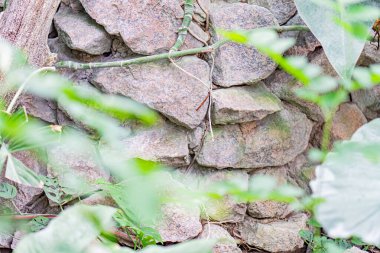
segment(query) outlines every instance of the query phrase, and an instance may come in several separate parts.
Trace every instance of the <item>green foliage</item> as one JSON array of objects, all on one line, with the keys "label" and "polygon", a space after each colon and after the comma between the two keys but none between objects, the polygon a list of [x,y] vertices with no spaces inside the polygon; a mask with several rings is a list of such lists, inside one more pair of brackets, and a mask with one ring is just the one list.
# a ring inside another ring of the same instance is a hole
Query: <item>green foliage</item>
[{"label": "green foliage", "polygon": [[369,30],[373,23],[380,15],[380,10],[375,7],[380,5],[377,1],[372,0],[366,1],[353,1],[337,0],[311,1],[297,0],[295,1],[299,14],[313,33],[321,43],[328,59],[342,79],[348,80],[351,78],[353,70],[369,35]]},{"label": "green foliage", "polygon": [[35,233],[25,236],[23,240],[21,240],[14,252],[19,253],[29,252],[32,253],[44,253],[48,252],[65,253],[78,253],[82,252],[105,230],[112,224],[112,217],[115,212],[114,208],[102,206],[92,206],[94,207],[79,205],[77,205],[66,210],[57,218],[51,221],[47,228]]},{"label": "green foliage", "polygon": [[378,195],[374,189],[380,188],[380,120],[377,119],[367,124],[358,130],[349,141],[345,141],[335,146],[332,152],[328,154],[323,164],[317,167],[316,172],[316,178],[311,184],[313,191],[313,195],[326,200],[316,208],[316,216],[321,223],[328,234],[334,237],[346,238],[355,235],[361,237],[365,243],[378,245],[380,242],[380,231],[375,225],[380,218]]},{"label": "green foliage", "polygon": [[46,228],[50,221],[51,220],[42,216],[37,216],[39,217],[34,218],[27,224],[30,231],[31,232],[36,232],[40,231],[45,228]]},{"label": "green foliage", "polygon": [[7,183],[0,183],[0,197],[6,199],[11,199],[15,198],[17,194],[17,190],[14,186]]}]

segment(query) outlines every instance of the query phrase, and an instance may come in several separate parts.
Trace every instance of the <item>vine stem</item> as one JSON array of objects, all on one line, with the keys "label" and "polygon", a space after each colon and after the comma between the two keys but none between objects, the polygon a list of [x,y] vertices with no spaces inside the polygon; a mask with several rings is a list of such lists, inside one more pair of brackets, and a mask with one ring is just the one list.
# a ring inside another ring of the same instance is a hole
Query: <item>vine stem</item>
[{"label": "vine stem", "polygon": [[170,50],[171,51],[178,51],[179,49],[183,44],[187,35],[189,28],[190,25],[192,21],[192,17],[194,12],[194,7],[193,0],[185,0],[184,6],[184,14],[183,21],[180,28],[178,30],[178,36],[176,42],[172,47]]},{"label": "vine stem", "polygon": [[[159,54],[148,56],[139,57],[137,58],[119,61],[107,62],[82,63],[70,61],[62,61],[55,64],[55,67],[58,69],[63,68],[76,69],[87,69],[102,68],[123,67],[131,65],[141,64],[166,59],[198,54],[201,53],[209,53],[214,51],[225,44],[232,41],[226,39],[222,39],[209,46],[201,47],[178,51],[173,51],[166,53]],[[310,31],[308,27],[299,25],[295,25],[291,26],[282,26],[266,27],[266,29],[270,29],[280,33],[290,31]]]},{"label": "vine stem", "polygon": [[32,72],[25,80],[19,88],[16,93],[9,105],[6,111],[9,115],[11,113],[19,97],[22,93],[31,79],[36,75],[42,72],[47,71],[54,71],[57,69],[54,67],[43,67]]}]

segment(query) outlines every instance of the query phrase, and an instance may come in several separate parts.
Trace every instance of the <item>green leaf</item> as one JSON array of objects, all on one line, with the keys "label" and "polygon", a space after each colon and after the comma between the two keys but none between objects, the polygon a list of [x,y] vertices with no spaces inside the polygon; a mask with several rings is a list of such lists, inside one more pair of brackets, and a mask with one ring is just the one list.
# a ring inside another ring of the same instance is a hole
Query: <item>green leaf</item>
[{"label": "green leaf", "polygon": [[28,227],[29,227],[31,232],[36,232],[40,231],[45,228],[48,224],[50,220],[50,219],[47,218],[42,216],[40,216],[33,219],[28,223]]},{"label": "green leaf", "polygon": [[16,187],[7,183],[0,183],[0,198],[11,199],[12,199],[17,196],[17,191]]},{"label": "green leaf", "polygon": [[353,136],[351,140],[343,142],[335,147],[333,151],[328,154],[324,163],[316,168],[316,179],[311,182],[314,197],[325,199],[316,209],[316,217],[323,227],[331,237],[348,238],[354,235],[360,237],[365,242],[369,244],[380,245],[380,229],[378,225],[380,221],[380,195],[377,189],[380,189],[380,119],[376,119],[360,128]]},{"label": "green leaf", "polygon": [[159,246],[150,246],[145,249],[137,252],[142,253],[211,253],[212,249],[215,244],[215,240],[192,240],[192,241],[181,243],[177,245],[167,247]]},{"label": "green leaf", "polygon": [[5,175],[6,178],[20,184],[38,188],[42,188],[43,187],[43,183],[40,178],[34,171],[27,167],[19,160],[10,154],[8,154],[8,158],[7,163]]},{"label": "green leaf", "polygon": [[[295,0],[298,12],[301,17],[313,33],[321,43],[327,56],[327,57],[338,74],[344,79],[350,79],[354,68],[366,42],[351,35],[344,27],[336,23],[337,19],[345,24],[351,24],[349,19],[350,15],[346,13],[344,8],[339,8],[339,12],[330,5],[329,6],[318,4],[314,1]],[[357,22],[355,25],[361,24],[367,26],[367,34],[373,22],[363,21],[357,21],[357,14],[360,10],[358,9],[350,8],[350,12]],[[370,1],[365,1],[365,3],[375,3],[376,1],[372,0]]]},{"label": "green leaf", "polygon": [[81,253],[100,235],[102,231],[108,229],[111,224],[112,226],[112,217],[115,211],[114,208],[102,206],[89,206],[77,205],[62,212],[59,217],[52,220],[46,228],[36,233],[25,236],[18,244],[14,252],[17,253],[45,253],[49,252],[54,253]]}]

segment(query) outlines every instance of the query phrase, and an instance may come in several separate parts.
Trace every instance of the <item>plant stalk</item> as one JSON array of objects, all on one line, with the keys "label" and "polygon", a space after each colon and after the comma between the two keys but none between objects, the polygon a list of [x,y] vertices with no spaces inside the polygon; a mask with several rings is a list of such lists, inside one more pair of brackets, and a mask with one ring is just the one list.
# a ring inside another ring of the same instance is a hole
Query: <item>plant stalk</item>
[{"label": "plant stalk", "polygon": [[[156,61],[164,59],[174,58],[179,57],[190,55],[195,55],[201,53],[208,53],[213,51],[217,49],[227,43],[232,41],[226,39],[218,41],[213,44],[209,46],[189,49],[186,50],[176,51],[148,56],[139,57],[137,58],[119,61],[107,62],[82,63],[70,61],[62,61],[55,64],[55,67],[58,69],[62,68],[77,69],[75,70],[82,69],[109,68],[116,67],[125,67],[131,65],[142,64]],[[276,31],[280,33],[290,31],[309,31],[309,28],[306,26],[295,25],[293,26],[281,26],[267,27],[267,29],[271,29]]]},{"label": "plant stalk", "polygon": [[185,0],[184,7],[184,14],[183,21],[180,28],[178,30],[178,37],[175,44],[173,46],[170,50],[171,51],[178,51],[179,49],[183,44],[187,35],[189,27],[192,21],[192,17],[194,12],[194,7],[193,0]]}]

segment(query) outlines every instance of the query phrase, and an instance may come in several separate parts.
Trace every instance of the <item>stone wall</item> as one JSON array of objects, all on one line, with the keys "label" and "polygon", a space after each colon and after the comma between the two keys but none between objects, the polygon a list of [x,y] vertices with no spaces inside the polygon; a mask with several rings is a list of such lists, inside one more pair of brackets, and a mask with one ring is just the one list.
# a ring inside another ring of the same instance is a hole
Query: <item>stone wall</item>
[{"label": "stone wall", "polygon": [[[159,112],[161,116],[158,123],[150,128],[134,124],[127,125],[131,130],[131,136],[123,140],[126,156],[143,158],[159,162],[178,169],[179,178],[186,184],[184,174],[191,173],[198,181],[196,187],[203,189],[212,183],[228,179],[238,179],[243,187],[248,187],[249,178],[258,174],[267,174],[275,176],[279,182],[288,182],[299,186],[308,191],[308,181],[312,175],[313,167],[306,157],[308,149],[319,145],[323,121],[321,111],[315,106],[296,97],[293,91],[301,85],[290,76],[277,68],[276,64],[253,48],[228,43],[213,53],[174,59],[175,65],[167,60],[122,68],[87,70],[62,70],[63,74],[79,85],[92,85],[104,92],[126,96],[145,104]],[[58,59],[88,62],[120,60],[145,55],[150,55],[168,51],[174,43],[184,15],[180,0],[62,0],[48,39],[50,50],[58,55]],[[293,212],[288,205],[271,202],[239,203],[227,197],[222,200],[208,203],[202,212],[198,210],[189,212],[180,206],[163,207],[165,222],[158,228],[166,243],[179,242],[192,238],[225,238],[224,243],[219,243],[213,251],[218,253],[262,251],[275,252],[293,252],[301,250],[304,246],[297,231],[306,227],[307,214]],[[246,1],[230,0],[197,0],[190,30],[182,49],[198,47],[214,42],[219,39],[215,32],[215,27],[227,29],[251,29],[264,26],[302,24],[292,0],[250,0]],[[380,113],[379,100],[380,90],[376,88],[375,92],[357,92],[339,108],[332,131],[333,140],[348,139],[356,129]],[[307,56],[311,62],[321,65],[326,73],[335,75],[319,43],[310,32],[289,32],[281,35],[295,37],[298,43],[286,54]],[[57,105],[23,100],[28,112],[48,122],[63,125],[76,125]],[[82,163],[79,156],[64,156],[65,160],[89,177],[93,176],[91,164]],[[24,195],[14,202],[24,212],[42,192],[32,193],[27,188]],[[379,54],[368,44],[359,62],[365,65],[378,61]],[[211,102],[201,103],[207,98],[210,85],[213,89]],[[207,115],[209,103],[210,107],[211,128]],[[5,247],[11,243],[0,238]],[[76,161],[67,161],[71,157]]]}]

